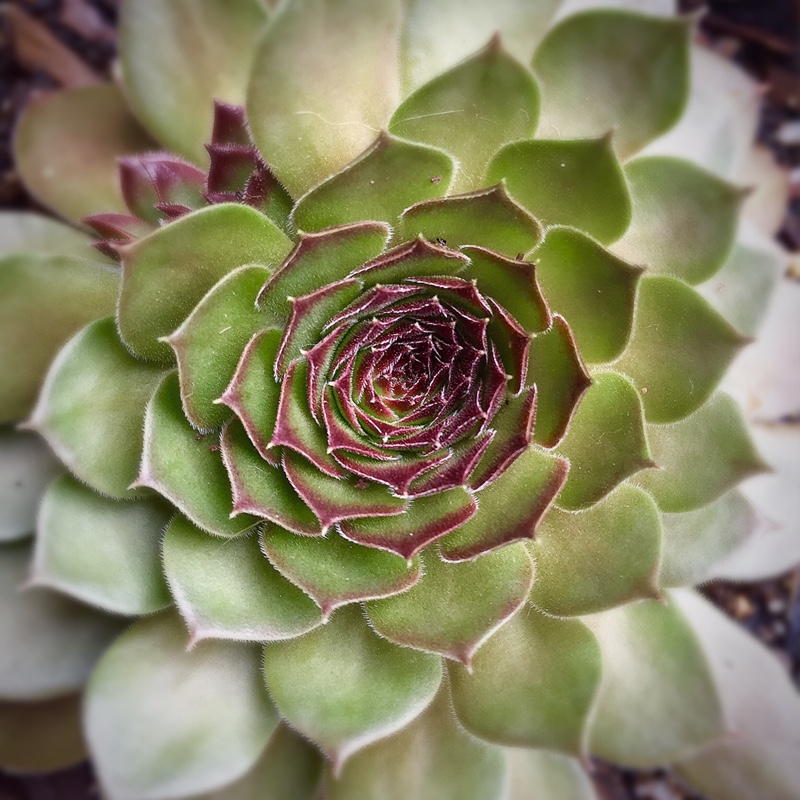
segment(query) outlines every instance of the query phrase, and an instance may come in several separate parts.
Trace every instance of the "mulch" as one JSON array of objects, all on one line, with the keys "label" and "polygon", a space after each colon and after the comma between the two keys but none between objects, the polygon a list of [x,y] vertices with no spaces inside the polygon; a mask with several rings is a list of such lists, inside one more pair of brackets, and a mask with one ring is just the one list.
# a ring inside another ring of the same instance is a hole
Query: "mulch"
[{"label": "mulch", "polygon": [[[36,92],[67,85],[75,85],[109,77],[115,55],[115,25],[119,0],[14,0],[0,8],[0,208],[43,210],[25,191],[13,167],[10,144],[14,123],[21,109]],[[778,238],[794,253],[800,251],[800,15],[800,0],[680,0],[681,10],[690,13],[705,8],[698,32],[712,48],[739,63],[765,87],[764,106],[759,136],[791,175],[792,197]],[[708,598],[772,650],[800,686],[800,568],[776,579],[755,584],[740,585],[716,581],[702,588]],[[597,761],[592,764],[594,780],[602,800],[703,800],[668,770],[631,771]],[[90,765],[46,775],[20,777],[0,772],[0,800],[98,800],[98,793]]]}]

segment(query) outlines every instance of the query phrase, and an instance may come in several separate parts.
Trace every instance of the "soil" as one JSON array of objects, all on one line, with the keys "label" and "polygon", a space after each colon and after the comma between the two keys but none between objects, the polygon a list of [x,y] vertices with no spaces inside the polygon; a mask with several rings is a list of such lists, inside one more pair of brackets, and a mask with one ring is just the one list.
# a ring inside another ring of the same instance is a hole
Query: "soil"
[{"label": "soil", "polygon": [[[0,6],[0,208],[43,210],[25,191],[13,167],[10,144],[14,123],[21,109],[35,93],[54,88],[110,78],[115,56],[115,25],[119,0],[13,0]],[[766,87],[760,137],[791,175],[792,197],[778,238],[794,253],[800,251],[800,17],[800,0],[680,0],[681,10],[688,13],[706,9],[699,25],[699,35],[714,49],[739,63]],[[779,578],[757,584],[739,585],[717,581],[702,588],[707,597],[771,648],[800,686],[800,568]],[[594,782],[602,800],[704,800],[668,770],[630,771],[597,761],[592,764]],[[50,775],[16,776],[0,772],[0,800],[97,800],[99,795],[89,763]]]}]

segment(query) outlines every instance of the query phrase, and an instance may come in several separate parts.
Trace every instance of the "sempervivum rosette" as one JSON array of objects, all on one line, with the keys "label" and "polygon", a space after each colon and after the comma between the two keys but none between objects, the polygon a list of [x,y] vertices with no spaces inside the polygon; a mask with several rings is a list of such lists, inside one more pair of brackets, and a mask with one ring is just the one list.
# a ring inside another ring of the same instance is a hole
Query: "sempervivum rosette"
[{"label": "sempervivum rosette", "polygon": [[[754,399],[773,414],[797,400],[779,376],[754,389],[740,366],[728,383],[746,410],[719,387],[731,363],[757,330],[782,261],[768,237],[739,222],[751,134],[729,129],[753,87],[706,54],[694,54],[697,86],[690,91],[690,26],[681,20],[553,2],[478,3],[296,0],[269,11],[259,2],[159,2],[123,6],[122,58],[125,95],[144,133],[112,85],[58,93],[31,105],[18,127],[17,148],[22,174],[33,192],[68,218],[85,220],[100,239],[32,215],[6,215],[2,272],[2,419],[28,430],[4,430],[0,444],[9,479],[0,558],[0,759],[14,769],[53,768],[83,757],[79,718],[106,793],[122,800],[188,797],[481,799],[594,797],[579,757],[591,754],[634,767],[673,763],[713,797],[797,797],[797,698],[777,663],[687,587],[722,574],[756,578],[791,562],[791,527],[772,540],[752,531],[776,527],[794,512],[779,489],[797,463],[769,445],[772,478],[747,433]],[[746,212],[761,232],[773,228],[781,182],[767,164]],[[770,677],[760,697],[747,684],[754,669]],[[765,366],[785,356],[767,340]]]}]

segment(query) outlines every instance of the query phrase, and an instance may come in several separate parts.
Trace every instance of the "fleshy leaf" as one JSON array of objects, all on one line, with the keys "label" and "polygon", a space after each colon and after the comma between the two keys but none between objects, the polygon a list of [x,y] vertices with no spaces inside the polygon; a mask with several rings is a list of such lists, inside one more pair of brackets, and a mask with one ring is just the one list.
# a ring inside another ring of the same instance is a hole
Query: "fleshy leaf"
[{"label": "fleshy leaf", "polygon": [[565,318],[574,334],[582,358],[591,363],[609,362],[619,356],[625,348],[632,328],[636,287],[642,269],[619,259],[578,231],[570,228],[549,229],[544,241],[530,257],[536,265],[538,278],[551,309]]},{"label": "fleshy leaf", "polygon": [[631,218],[630,198],[621,167],[614,154],[610,136],[595,139],[578,139],[566,141],[540,139],[517,142],[507,145],[494,157],[489,166],[487,179],[490,184],[505,181],[511,195],[545,225],[571,225],[605,244],[615,241],[626,231]]},{"label": "fleshy leaf", "polygon": [[382,132],[375,142],[353,162],[305,195],[294,208],[291,219],[295,227],[303,231],[316,231],[327,227],[347,224],[366,219],[383,221],[393,226],[403,210],[415,203],[443,196],[452,182],[454,167],[452,159],[442,151],[428,146],[406,141]]},{"label": "fleshy leaf", "polygon": [[647,435],[656,468],[638,475],[634,481],[651,493],[662,510],[669,512],[684,512],[694,510],[710,503],[744,479],[767,469],[749,438],[746,426],[738,406],[732,398],[719,392],[707,403],[689,417],[669,425],[647,425]]},{"label": "fleshy leaf", "polygon": [[[485,185],[486,168],[492,156],[506,143],[532,136],[536,128],[539,110],[539,91],[530,70],[505,51],[498,36],[494,36],[485,48],[452,69],[428,82],[403,102],[394,113],[388,129],[397,136],[441,148],[453,156],[458,164],[453,190],[459,192],[473,190]],[[447,39],[454,34],[446,32]]]},{"label": "fleshy leaf", "polygon": [[631,224],[625,235],[613,248],[615,253],[632,262],[646,266],[650,273],[671,275],[693,284],[701,283],[715,274],[728,257],[736,237],[737,221],[742,195],[734,186],[684,160],[664,157],[648,157],[634,160],[624,167],[630,189],[633,209]]},{"label": "fleshy leaf", "polygon": [[628,347],[614,367],[627,375],[640,390],[647,420],[654,423],[672,422],[688,415],[708,399],[736,353],[745,342],[737,332],[693,290],[679,280],[669,277],[650,277],[641,279],[632,335]]},{"label": "fleshy leaf", "polygon": [[421,576],[420,560],[416,558],[409,563],[393,554],[373,547],[364,547],[331,532],[324,538],[312,538],[300,536],[273,525],[266,525],[262,534],[262,549],[275,568],[316,602],[326,619],[336,608],[349,603],[386,597],[407,591]]},{"label": "fleshy leaf", "polygon": [[168,148],[200,164],[205,164],[208,159],[204,146],[209,141],[212,128],[212,101],[219,100],[240,105],[244,101],[249,72],[256,46],[267,19],[265,5],[257,0],[242,0],[232,6],[224,0],[201,0],[186,4],[177,0],[153,0],[147,3],[127,3],[122,10],[120,42],[122,73],[126,96],[138,118]]},{"label": "fleshy leaf", "polygon": [[193,643],[206,638],[246,641],[267,641],[291,638],[307,632],[322,623],[322,615],[311,600],[276,571],[260,551],[258,534],[229,541],[221,548],[219,542],[181,517],[176,517],[168,527],[164,542],[164,567],[172,592],[182,616],[189,626]]},{"label": "fleshy leaf", "polygon": [[602,652],[603,676],[592,722],[590,749],[597,756],[631,767],[646,768],[674,761],[724,734],[723,712],[709,663],[690,625],[676,604],[649,600],[616,608],[584,619],[597,638]]},{"label": "fleshy leaf", "polygon": [[572,332],[563,317],[554,315],[549,329],[531,340],[526,380],[537,387],[537,399],[534,429],[534,440],[539,444],[549,448],[557,445],[562,439],[583,395],[591,384],[591,380],[578,351]]},{"label": "fleshy leaf", "polygon": [[578,620],[559,620],[544,616],[529,606],[519,612],[488,641],[475,656],[471,673],[464,665],[449,663],[455,711],[459,719],[470,732],[484,740],[512,746],[539,747],[577,755],[584,752],[586,741],[586,726],[600,678],[601,668],[600,650],[589,630]]},{"label": "fleshy leaf", "polygon": [[337,171],[363,151],[386,124],[399,96],[398,52],[402,9],[399,0],[377,3],[360,0],[303,0],[280,7],[261,42],[253,63],[247,104],[253,135],[261,152],[267,154],[276,176],[295,198],[312,187]]},{"label": "fleshy leaf", "polygon": [[0,699],[32,701],[68,694],[82,687],[99,657],[121,629],[120,622],[50,590],[39,588],[22,588],[28,577],[31,549],[26,543],[11,543],[0,548]]},{"label": "fleshy leaf", "polygon": [[340,529],[345,537],[359,543],[387,550],[409,559],[429,544],[462,525],[473,516],[477,506],[471,495],[463,487],[455,487],[426,496],[412,499],[407,508],[398,515],[372,519],[350,519],[340,522]]},{"label": "fleshy leaf", "polygon": [[521,539],[532,539],[539,523],[566,480],[568,466],[566,462],[534,449],[530,449],[520,455],[503,474],[477,494],[478,511],[468,522],[442,539],[440,552],[446,561],[464,561]]},{"label": "fleshy leaf", "polygon": [[570,616],[593,613],[643,598],[657,596],[658,576],[661,553],[661,526],[657,507],[646,493],[631,486],[622,485],[594,506],[580,512],[567,512],[557,508],[550,511],[539,528],[536,541],[527,545],[537,566],[537,577],[530,596],[531,602],[545,613],[561,616]]},{"label": "fleshy leaf", "polygon": [[162,609],[172,603],[161,569],[160,552],[162,535],[173,510],[159,498],[136,501],[114,501],[100,496],[66,474],[55,481],[44,496],[39,514],[33,564],[32,584],[57,590],[109,612],[127,615],[143,615]]},{"label": "fleshy leaf", "polygon": [[28,106],[19,120],[14,141],[15,156],[24,182],[29,191],[44,204],[65,218],[77,221],[88,215],[103,212],[127,212],[117,178],[117,158],[154,149],[156,145],[131,115],[121,91],[113,83],[98,85],[62,90],[41,96]]},{"label": "fleshy leaf", "polygon": [[210,429],[222,424],[229,415],[226,407],[213,403],[225,390],[236,368],[243,349],[252,336],[263,326],[264,317],[256,308],[256,298],[269,273],[266,269],[253,265],[239,268],[220,280],[199,303],[179,328],[166,339],[175,352],[177,358],[183,406],[188,419],[197,428]]},{"label": "fleshy leaf", "polygon": [[526,600],[533,581],[533,564],[521,543],[471,561],[454,564],[442,561],[432,547],[423,557],[424,574],[420,582],[407,591],[394,597],[367,603],[368,619],[379,634],[398,644],[436,653],[461,662],[470,667],[475,652],[504,624],[517,612]]},{"label": "fleshy leaf", "polygon": [[534,55],[533,66],[541,88],[541,120],[537,135],[570,138],[597,136],[613,129],[615,149],[623,157],[629,156],[677,123],[687,102],[689,87],[689,44],[690,24],[682,20],[653,18],[629,12],[603,9],[569,17],[549,33]]},{"label": "fleshy leaf", "polygon": [[8,542],[25,537],[34,532],[37,508],[41,496],[47,486],[60,470],[61,465],[41,439],[33,433],[0,430],[0,542]]},{"label": "fleshy leaf", "polygon": [[597,374],[577,410],[564,439],[558,447],[558,453],[570,462],[571,468],[566,484],[558,499],[560,507],[574,510],[586,507],[599,500],[610,492],[623,480],[640,470],[652,465],[645,433],[642,405],[637,392],[628,380],[613,372]]},{"label": "fleshy leaf", "polygon": [[44,436],[53,449],[74,474],[98,492],[119,499],[132,497],[129,487],[137,476],[142,449],[142,431],[146,405],[164,375],[164,370],[156,365],[140,361],[131,356],[119,340],[113,318],[109,317],[90,324],[75,336],[61,351],[48,372],[38,403],[29,423]]},{"label": "fleshy leaf", "polygon": [[[113,312],[118,282],[118,272],[102,263],[66,256],[14,256],[0,261],[0,404],[0,423],[18,420],[27,415],[33,407],[43,378],[54,356],[65,341],[91,320]],[[33,318],[42,322],[34,327],[30,323]]]},{"label": "fleshy leaf", "polygon": [[505,764],[500,750],[471,736],[460,727],[451,710],[448,691],[444,682],[432,704],[400,732],[373,744],[356,754],[345,765],[339,778],[331,777],[328,782],[329,800],[409,800],[442,800],[447,797],[462,800],[494,800],[502,795],[505,781]]},{"label": "fleshy leaf", "polygon": [[91,239],[84,233],[68,225],[34,212],[4,210],[0,214],[0,258],[23,253],[32,253],[38,255],[68,255],[99,260],[99,254],[91,246]]},{"label": "fleshy leaf", "polygon": [[172,354],[169,346],[158,339],[175,331],[205,294],[221,279],[236,268],[249,263],[257,263],[269,268],[277,266],[289,250],[290,242],[271,220],[247,206],[235,204],[219,204],[189,214],[156,231],[149,236],[122,249],[123,281],[119,304],[118,319],[121,336],[134,353],[146,359],[168,360]]},{"label": "fleshy leaf", "polygon": [[112,796],[134,798],[181,797],[215,789],[241,777],[257,762],[279,720],[263,688],[259,673],[259,651],[257,645],[228,642],[201,642],[189,652],[186,648],[188,638],[181,618],[172,611],[139,621],[114,643],[101,660],[88,685],[84,716],[87,736],[101,782]]},{"label": "fleshy leaf", "polygon": [[313,741],[333,760],[335,767],[341,767],[346,758],[369,744],[402,728],[420,714],[431,702],[440,684],[442,675],[440,660],[436,656],[405,648],[399,648],[377,636],[367,625],[358,607],[346,607],[339,610],[329,623],[298,639],[266,644],[264,651],[264,673],[269,691],[279,710],[291,725]]},{"label": "fleshy leaf", "polygon": [[194,523],[213,534],[221,536],[234,536],[253,526],[257,522],[252,516],[242,515],[231,519],[232,503],[230,487],[220,452],[219,434],[203,435],[196,432],[183,415],[177,374],[171,372],[155,391],[148,406],[145,419],[144,446],[140,473],[135,485],[153,488],[168,499]]},{"label": "fleshy leaf", "polygon": [[713,503],[697,510],[683,513],[662,513],[663,542],[664,546],[660,583],[666,587],[675,587],[701,584],[713,577],[712,568],[746,540],[756,526],[756,517],[753,508],[737,490],[725,494]]},{"label": "fleshy leaf", "polygon": [[530,800],[538,794],[548,800],[599,800],[590,778],[577,759],[553,752],[524,748],[509,748],[505,750],[510,780],[510,789],[509,800]]}]

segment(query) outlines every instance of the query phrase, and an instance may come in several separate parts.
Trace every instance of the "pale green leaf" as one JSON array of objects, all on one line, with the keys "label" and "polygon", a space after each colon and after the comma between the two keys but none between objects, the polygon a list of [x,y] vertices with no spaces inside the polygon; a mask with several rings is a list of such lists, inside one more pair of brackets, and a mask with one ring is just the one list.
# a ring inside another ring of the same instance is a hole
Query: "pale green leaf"
[{"label": "pale green leaf", "polygon": [[102,257],[91,245],[91,238],[77,229],[38,213],[22,211],[3,210],[0,214],[0,258],[22,253],[33,253],[39,255],[70,255],[102,261]]},{"label": "pale green leaf", "polygon": [[549,800],[599,800],[589,776],[577,759],[550,751],[516,748],[506,748],[506,757],[510,778],[510,791],[509,800],[535,800],[540,797]]}]

